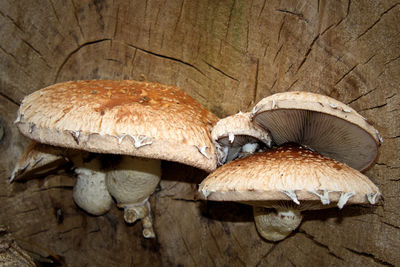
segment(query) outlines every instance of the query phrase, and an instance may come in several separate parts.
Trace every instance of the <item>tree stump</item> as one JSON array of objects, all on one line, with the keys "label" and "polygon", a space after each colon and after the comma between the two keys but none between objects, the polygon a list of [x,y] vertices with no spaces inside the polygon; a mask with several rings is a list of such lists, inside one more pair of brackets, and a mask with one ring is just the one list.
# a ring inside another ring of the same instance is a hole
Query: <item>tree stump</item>
[{"label": "tree stump", "polygon": [[[24,249],[40,264],[51,262],[73,266],[262,266],[266,265],[293,266],[329,265],[336,266],[400,266],[400,137],[400,3],[392,1],[237,1],[162,1],[50,0],[46,1],[0,1],[0,64],[1,68],[0,85],[0,225],[6,225],[20,247]],[[123,222],[122,211],[115,207],[104,216],[94,217],[79,209],[72,200],[72,188],[76,179],[68,172],[19,183],[8,183],[8,177],[28,140],[20,135],[13,123],[19,103],[25,95],[56,82],[78,79],[127,79],[155,81],[180,87],[220,117],[248,110],[262,98],[277,92],[300,90],[326,94],[348,104],[362,114],[380,131],[384,140],[377,163],[365,173],[382,190],[384,200],[374,208],[359,206],[305,213],[304,221],[296,233],[279,243],[268,243],[258,235],[253,222],[251,207],[233,203],[208,203],[198,200],[196,190],[206,173],[175,163],[164,162],[161,188],[151,198],[155,219],[156,240],[142,238],[140,223],[128,225]]]}]

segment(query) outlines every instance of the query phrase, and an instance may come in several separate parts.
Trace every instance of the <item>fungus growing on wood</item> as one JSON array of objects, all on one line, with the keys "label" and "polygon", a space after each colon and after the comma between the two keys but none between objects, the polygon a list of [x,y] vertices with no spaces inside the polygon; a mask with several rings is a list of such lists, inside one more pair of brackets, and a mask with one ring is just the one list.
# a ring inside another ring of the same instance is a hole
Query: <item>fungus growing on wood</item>
[{"label": "fungus growing on wood", "polygon": [[[148,197],[154,190],[160,179],[160,160],[169,160],[193,166],[208,171],[215,170],[217,163],[216,151],[210,137],[210,130],[218,118],[203,107],[183,91],[175,87],[154,83],[131,81],[90,80],[59,83],[37,91],[24,98],[20,107],[16,123],[20,131],[28,137],[38,142],[56,146],[72,148],[96,153],[124,155],[128,158],[115,163],[105,175],[108,189],[125,210],[125,216],[128,222],[134,222],[133,218],[144,218],[145,224],[144,237],[154,237],[148,201]],[[128,185],[129,189],[147,193],[147,197],[140,196],[137,200],[120,198],[119,192],[124,191]],[[145,216],[132,216],[132,212],[137,210],[134,205],[145,207]],[[148,158],[154,161],[132,160],[129,156]],[[86,172],[82,169],[81,174],[87,176]],[[144,170],[139,162],[147,166]],[[151,173],[144,175],[141,171]],[[128,165],[133,161],[133,166]]]},{"label": "fungus growing on wood", "polygon": [[65,156],[63,152],[55,147],[39,143],[35,141],[31,140],[31,141],[21,157],[15,166],[10,178],[10,182],[13,182],[15,178],[15,180],[23,180],[41,176],[55,171],[61,167],[69,163],[69,159]]},{"label": "fungus growing on wood", "polygon": [[302,219],[301,210],[317,210],[337,206],[341,208],[347,204],[375,204],[381,195],[379,189],[363,174],[345,164],[321,155],[306,148],[295,144],[286,144],[280,147],[264,152],[257,153],[228,163],[214,171],[200,184],[199,191],[204,199],[216,201],[234,201],[248,204],[253,206],[255,222],[258,232],[266,239],[272,241],[278,241],[283,239],[299,226]]},{"label": "fungus growing on wood", "polygon": [[250,113],[244,113],[240,112],[234,115],[229,116],[218,121],[211,131],[211,137],[218,150],[218,159],[220,166],[235,159],[255,152],[271,146],[271,137],[267,131],[251,122]]},{"label": "fungus growing on wood", "polygon": [[263,99],[254,107],[252,120],[258,125],[270,132],[275,143],[279,145],[289,142],[294,142],[305,146],[323,155],[347,164],[351,167],[361,171],[366,169],[373,164],[378,154],[378,148],[382,141],[378,131],[371,125],[359,114],[355,110],[341,102],[330,97],[318,94],[307,92],[285,92],[272,95]]}]

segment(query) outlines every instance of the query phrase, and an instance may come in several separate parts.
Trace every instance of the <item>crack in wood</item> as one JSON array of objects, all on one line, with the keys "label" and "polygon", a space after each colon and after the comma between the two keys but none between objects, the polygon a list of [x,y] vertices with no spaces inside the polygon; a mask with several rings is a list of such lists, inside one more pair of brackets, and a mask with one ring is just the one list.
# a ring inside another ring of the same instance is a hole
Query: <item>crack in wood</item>
[{"label": "crack in wood", "polygon": [[358,63],[356,64],[349,70],[343,75],[342,76],[335,84],[335,86],[337,85],[351,73],[359,64]]},{"label": "crack in wood", "polygon": [[259,261],[254,265],[257,266],[264,266],[264,264],[262,264],[262,261],[270,255],[276,248],[280,243],[274,243],[270,249],[262,256],[261,257]]},{"label": "crack in wood", "polygon": [[180,7],[179,14],[177,18],[177,20],[174,27],[174,33],[176,32],[178,25],[182,17],[184,5],[184,2],[186,1],[182,0]]},{"label": "crack in wood", "polygon": [[80,31],[82,37],[84,38],[84,35],[83,30],[80,24],[79,19],[77,15],[77,9],[73,0],[70,0],[73,8],[73,15],[76,21],[78,27]]},{"label": "crack in wood", "polygon": [[296,12],[284,9],[275,9],[275,11],[280,12],[287,14],[292,15],[296,17],[302,21],[305,21],[307,23],[309,22],[307,18],[306,19],[302,13],[296,13]]},{"label": "crack in wood", "polygon": [[399,55],[395,57],[391,59],[390,59],[386,62],[384,64],[385,66],[392,63],[393,62],[399,59],[400,59],[400,55]]},{"label": "crack in wood", "polygon": [[113,39],[116,39],[117,32],[119,24],[119,18],[120,6],[118,5],[115,18],[115,25],[113,35]]},{"label": "crack in wood", "polygon": [[332,252],[328,245],[326,245],[316,240],[314,236],[301,229],[299,229],[298,232],[304,235],[304,236],[312,241],[313,241],[313,243],[320,247],[321,247],[327,250],[329,255],[330,255],[342,261],[346,261],[341,257]]},{"label": "crack in wood", "polygon": [[215,70],[224,76],[229,78],[235,81],[240,82],[239,80],[234,77],[229,75],[220,69],[203,60],[203,62],[211,68]]},{"label": "crack in wood", "polygon": [[284,17],[280,26],[278,33],[278,43],[279,43],[281,35],[282,29],[283,31],[283,26],[284,26],[286,19],[285,21],[285,17]]},{"label": "crack in wood", "polygon": [[276,59],[280,53],[282,49],[284,44],[281,44],[281,45],[277,51],[274,57],[273,62],[274,64]]},{"label": "crack in wood", "polygon": [[312,49],[314,45],[321,35],[319,33],[313,40],[309,46],[308,50],[307,51],[299,65],[296,71],[296,75],[300,69],[304,64],[308,58],[309,55],[312,50]]},{"label": "crack in wood", "polygon": [[0,15],[6,18],[11,21],[12,24],[18,29],[22,32],[25,33],[25,32],[21,25],[18,24],[13,18],[8,15],[5,15],[0,9]]},{"label": "crack in wood", "polygon": [[372,89],[363,94],[362,94],[359,96],[346,103],[348,105],[352,104],[353,103],[363,97],[366,96],[377,89],[377,87],[376,87]]},{"label": "crack in wood", "polygon": [[56,9],[52,1],[53,0],[48,0],[49,2],[55,17],[58,23],[61,24],[60,19],[56,11]]},{"label": "crack in wood", "polygon": [[256,102],[257,97],[258,93],[258,86],[259,70],[259,59],[256,59],[256,64],[255,79],[253,91],[253,104],[257,103]]},{"label": "crack in wood", "polygon": [[234,0],[231,7],[230,12],[227,23],[227,27],[225,35],[225,39],[226,41],[229,33],[229,31],[231,22],[233,14],[233,12],[236,2],[236,0]]},{"label": "crack in wood", "polygon": [[357,255],[366,257],[371,259],[376,263],[386,266],[392,266],[394,267],[395,265],[378,258],[378,257],[370,253],[365,252],[361,252],[347,247],[343,247],[347,250]]},{"label": "crack in wood", "polygon": [[398,5],[400,4],[400,3],[397,3],[395,4],[388,9],[382,13],[381,14],[377,20],[362,33],[361,34],[357,36],[356,40],[360,39],[360,38],[366,34],[381,21],[382,17],[385,15]]},{"label": "crack in wood", "polygon": [[289,91],[298,81],[298,79],[297,79],[293,82],[292,83],[285,91]]},{"label": "crack in wood", "polygon": [[136,49],[145,53],[158,57],[176,62],[181,63],[191,68],[192,68],[201,74],[205,77],[208,78],[199,68],[192,64],[184,61],[180,59],[168,56],[153,52],[149,50],[144,49],[128,43],[123,43],[128,46]]},{"label": "crack in wood", "polygon": [[16,106],[20,106],[20,102],[17,101],[11,98],[11,97],[4,93],[0,91],[0,96],[4,98],[10,102],[16,105]]},{"label": "crack in wood", "polygon": [[56,73],[54,81],[54,83],[56,83],[58,79],[59,75],[61,71],[64,66],[72,56],[78,52],[83,48],[91,45],[100,43],[106,41],[112,41],[112,39],[108,38],[104,38],[106,39],[101,39],[87,42],[80,45],[75,49],[68,54],[57,70]]},{"label": "crack in wood", "polygon": [[258,15],[258,21],[259,19],[265,8],[265,7],[267,0],[264,0],[262,7],[260,10],[259,14]]}]

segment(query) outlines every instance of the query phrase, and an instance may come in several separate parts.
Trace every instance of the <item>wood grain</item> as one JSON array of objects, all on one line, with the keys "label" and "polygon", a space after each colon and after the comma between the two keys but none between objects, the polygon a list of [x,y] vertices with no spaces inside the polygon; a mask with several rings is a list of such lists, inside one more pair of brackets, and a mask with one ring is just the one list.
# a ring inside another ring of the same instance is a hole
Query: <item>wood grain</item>
[{"label": "wood grain", "polygon": [[[400,200],[400,131],[399,87],[400,81],[400,3],[393,1],[248,1],[226,0],[222,1],[162,0],[133,1],[77,0],[19,1],[4,0],[0,4],[0,125],[1,129],[0,142],[0,224],[7,225],[20,246],[29,251],[38,263],[53,259],[50,254],[61,256],[60,261],[73,266],[135,266],[207,266],[261,266],[265,265],[298,266],[322,265],[341,266],[400,266]],[[247,111],[262,98],[276,92],[302,90],[326,94],[350,105],[370,121],[382,134],[384,141],[377,163],[366,174],[381,189],[384,199],[376,208],[357,207],[308,213],[298,232],[282,242],[274,244],[263,241],[256,232],[249,207],[238,204],[204,203],[196,199],[196,186],[207,174],[179,164],[165,163],[161,189],[150,199],[155,213],[157,240],[146,240],[142,237],[140,224],[128,225],[123,222],[122,212],[115,207],[106,216],[92,217],[77,208],[72,200],[73,178],[70,173],[10,185],[7,180],[18,157],[27,143],[13,124],[20,101],[27,94],[59,81],[100,78],[146,80],[176,85],[221,117],[240,111]]]}]

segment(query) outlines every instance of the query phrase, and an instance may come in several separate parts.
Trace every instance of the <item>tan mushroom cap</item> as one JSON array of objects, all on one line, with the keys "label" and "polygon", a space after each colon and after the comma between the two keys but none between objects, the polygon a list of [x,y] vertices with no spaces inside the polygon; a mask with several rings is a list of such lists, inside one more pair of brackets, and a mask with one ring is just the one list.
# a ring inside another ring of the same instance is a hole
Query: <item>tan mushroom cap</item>
[{"label": "tan mushroom cap", "polygon": [[253,109],[253,121],[262,127],[270,131],[273,139],[278,145],[289,142],[295,142],[306,146],[326,156],[347,164],[353,168],[362,171],[372,165],[378,154],[378,148],[382,141],[378,131],[371,125],[359,114],[355,110],[341,102],[330,97],[318,94],[307,92],[286,92],[272,95],[261,100]]},{"label": "tan mushroom cap", "polygon": [[42,143],[65,147],[70,147],[98,153],[109,153],[129,155],[174,161],[194,166],[210,172],[216,168],[216,152],[210,136],[210,130],[219,119],[179,88],[155,83],[131,81],[94,80],[59,83],[37,91],[23,99],[16,122],[21,132],[28,137]]},{"label": "tan mushroom cap", "polygon": [[[254,124],[251,120],[251,113],[244,113],[240,112],[238,113],[219,120],[213,128],[211,132],[211,136],[214,141],[219,143],[222,145],[236,144],[240,146],[244,145],[250,141],[248,140],[256,140],[260,141],[269,146],[270,146],[271,142],[271,138],[268,132],[264,129]],[[230,138],[234,139],[231,142]]]},{"label": "tan mushroom cap", "polygon": [[375,203],[380,195],[379,189],[363,174],[347,165],[296,145],[285,145],[276,149],[254,154],[250,156],[233,161],[219,168],[208,176],[201,184],[199,190],[202,196],[207,200],[244,202],[252,205],[268,207],[275,207],[277,202],[290,200],[299,205],[304,205],[309,209],[319,209],[328,207],[334,203],[341,207],[346,203],[350,204]]},{"label": "tan mushroom cap", "polygon": [[10,178],[10,182],[15,181],[36,178],[53,172],[65,165],[70,161],[59,148],[39,143],[32,140],[29,144],[27,148],[18,161],[12,173]]}]

